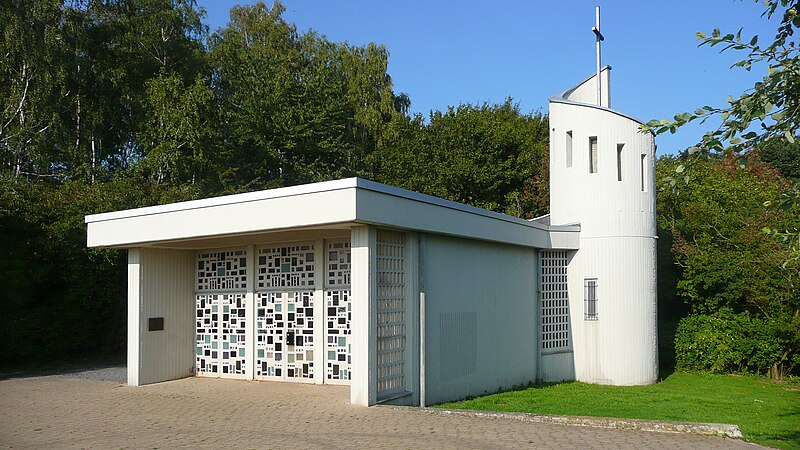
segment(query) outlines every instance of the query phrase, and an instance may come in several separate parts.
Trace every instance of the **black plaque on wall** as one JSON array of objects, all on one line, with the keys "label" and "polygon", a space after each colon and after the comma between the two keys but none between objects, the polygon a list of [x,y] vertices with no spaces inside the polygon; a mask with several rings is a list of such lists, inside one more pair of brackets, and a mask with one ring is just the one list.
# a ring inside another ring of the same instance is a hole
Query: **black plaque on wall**
[{"label": "black plaque on wall", "polygon": [[149,331],[160,331],[164,329],[164,318],[162,317],[157,317],[155,318],[149,318],[148,324],[149,326]]}]

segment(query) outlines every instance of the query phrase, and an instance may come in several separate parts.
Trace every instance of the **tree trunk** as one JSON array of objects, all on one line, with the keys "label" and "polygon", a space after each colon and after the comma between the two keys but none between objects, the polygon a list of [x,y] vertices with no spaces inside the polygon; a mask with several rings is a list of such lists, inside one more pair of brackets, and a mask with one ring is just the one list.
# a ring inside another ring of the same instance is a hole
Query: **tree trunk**
[{"label": "tree trunk", "polygon": [[97,139],[93,135],[91,138],[91,156],[90,154],[91,159],[90,180],[91,184],[94,184],[95,180],[95,175],[97,159],[97,152],[99,149],[99,144]]}]

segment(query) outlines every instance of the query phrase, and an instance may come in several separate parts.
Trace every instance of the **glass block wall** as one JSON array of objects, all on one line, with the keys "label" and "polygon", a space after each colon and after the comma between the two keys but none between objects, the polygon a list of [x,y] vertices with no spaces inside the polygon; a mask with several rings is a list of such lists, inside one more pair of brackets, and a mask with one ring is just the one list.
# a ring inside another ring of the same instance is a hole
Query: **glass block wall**
[{"label": "glass block wall", "polygon": [[405,234],[397,232],[378,229],[377,234],[376,251],[377,299],[377,395],[379,400],[406,391],[406,382],[404,372],[404,355],[406,343],[405,304]]},{"label": "glass block wall", "polygon": [[541,350],[557,350],[569,348],[569,315],[567,273],[567,251],[541,251],[541,266],[540,270],[541,294],[540,312],[541,316]]}]

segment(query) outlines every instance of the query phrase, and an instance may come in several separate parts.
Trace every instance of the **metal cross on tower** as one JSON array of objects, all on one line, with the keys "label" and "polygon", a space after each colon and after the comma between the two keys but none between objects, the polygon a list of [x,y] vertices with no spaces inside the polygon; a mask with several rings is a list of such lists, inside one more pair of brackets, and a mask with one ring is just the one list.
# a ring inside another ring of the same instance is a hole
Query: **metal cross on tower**
[{"label": "metal cross on tower", "polygon": [[600,30],[600,6],[596,5],[596,25],[592,29],[596,37],[596,67],[597,97],[597,104],[602,106],[601,97],[601,41],[605,40]]}]

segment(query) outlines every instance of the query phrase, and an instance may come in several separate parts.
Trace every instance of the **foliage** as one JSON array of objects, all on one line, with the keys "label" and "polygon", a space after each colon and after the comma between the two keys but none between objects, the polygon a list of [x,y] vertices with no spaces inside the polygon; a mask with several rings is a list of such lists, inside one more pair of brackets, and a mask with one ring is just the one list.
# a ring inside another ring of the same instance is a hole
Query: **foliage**
[{"label": "foliage", "polygon": [[[794,32],[800,27],[800,0],[766,0],[764,15],[768,17],[780,16],[780,23],[773,41],[765,46],[760,45],[757,35],[748,40],[741,36],[742,28],[735,34],[722,34],[719,29],[714,29],[710,36],[700,32],[696,33],[701,46],[707,45],[711,47],[722,45],[722,52],[729,50],[742,51],[747,55],[732,65],[749,71],[754,67],[766,65],[767,75],[738,98],[728,97],[726,107],[704,106],[693,111],[675,115],[673,119],[655,120],[648,122],[644,128],[660,134],[667,132],[675,133],[677,129],[687,123],[698,120],[702,123],[713,117],[719,117],[722,121],[718,128],[705,134],[697,146],[689,149],[690,154],[698,150],[736,152],[747,151],[777,139],[784,139],[791,143],[800,129],[800,48],[795,40]],[[752,125],[757,125],[757,131],[752,130]]]},{"label": "foliage", "polygon": [[5,332],[0,344],[0,365],[12,364],[22,359],[65,359],[79,354],[118,351],[124,348],[126,291],[126,257],[124,252],[111,249],[87,249],[83,219],[85,214],[191,198],[193,193],[185,190],[166,190],[153,184],[130,178],[92,185],[81,182],[70,182],[60,185],[42,181],[26,182],[20,178],[0,176],[0,234],[5,244],[0,247],[0,271],[3,275],[4,287],[0,291],[0,302],[6,310],[0,318],[0,326]]},{"label": "foliage", "polygon": [[477,106],[464,104],[445,112],[435,111],[431,113],[429,123],[425,126],[420,116],[406,119],[392,130],[400,135],[381,156],[378,181],[493,210],[500,211],[527,218],[545,214],[549,203],[548,128],[547,118],[538,113],[522,115],[510,98],[502,104]]},{"label": "foliage", "polygon": [[3,56],[0,61],[0,163],[5,171],[11,172],[18,176],[38,171],[54,156],[55,150],[51,147],[50,138],[59,134],[53,118],[58,115],[61,103],[62,89],[58,86],[63,83],[65,75],[64,70],[50,69],[59,67],[58,61],[63,57],[64,51],[58,24],[61,18],[60,2],[56,0],[31,2],[15,0],[3,4],[0,10],[0,37]]},{"label": "foliage", "polygon": [[734,313],[729,309],[725,308],[710,314],[693,315],[682,319],[676,334],[677,369],[703,370],[719,373],[733,373],[738,372],[769,373],[776,365],[789,372],[800,364],[800,336],[798,319],[783,315],[768,318],[755,316],[751,316],[749,312]]},{"label": "foliage", "polygon": [[[783,245],[761,231],[765,226],[777,224],[789,224],[798,219],[797,212],[778,210],[769,207],[769,203],[781,197],[789,186],[770,165],[759,161],[757,154],[753,153],[744,160],[733,156],[713,158],[696,157],[662,158],[657,162],[659,226],[672,234],[674,260],[682,270],[676,293],[689,305],[690,313],[704,316],[682,320],[676,339],[677,361],[687,367],[720,370],[749,370],[779,377],[797,370],[795,358],[800,340],[800,323],[797,319],[800,308],[799,274],[795,267],[785,265],[790,251]],[[758,345],[777,345],[781,350],[760,354],[739,349],[726,357],[693,349],[685,341],[694,333],[710,340],[713,334],[720,344],[746,338],[748,342],[738,342],[744,346],[754,343],[753,339],[764,339]],[[738,338],[732,338],[726,327],[734,327],[747,324]],[[691,179],[677,181],[671,176],[677,172]],[[721,310],[731,311],[730,315],[722,314]]]},{"label": "foliage", "polygon": [[638,419],[738,424],[745,439],[769,446],[787,449],[800,447],[800,433],[797,426],[797,418],[800,393],[796,384],[778,383],[758,377],[676,372],[657,384],[646,386],[612,386],[588,384],[576,382],[549,384],[486,396],[462,402],[438,405],[445,408],[585,416],[630,418]]},{"label": "foliage", "polygon": [[198,179],[206,178],[209,163],[207,154],[210,146],[209,141],[213,92],[203,78],[198,78],[192,83],[186,86],[180,76],[174,75],[161,75],[147,82],[144,95],[145,119],[137,135],[144,157],[136,169],[143,172],[147,178],[160,184],[169,182],[170,184],[193,183]]},{"label": "foliage", "polygon": [[778,141],[764,146],[759,149],[759,153],[761,160],[772,165],[780,172],[782,176],[793,182],[800,182],[800,142],[790,143],[783,141]]},{"label": "foliage", "polygon": [[142,158],[144,150],[135,139],[140,124],[147,124],[145,94],[148,81],[160,76],[177,77],[191,83],[203,69],[203,56],[201,15],[192,1],[148,0],[76,1],[67,5],[51,0],[5,2],[0,12],[5,57],[0,62],[0,103],[3,109],[0,133],[0,162],[3,170],[31,178],[53,178],[63,180],[110,178],[114,171]]},{"label": "foliage", "polygon": [[216,161],[220,171],[220,180],[227,190],[251,189],[318,181],[356,175],[370,177],[369,155],[379,146],[384,126],[397,115],[391,79],[387,74],[388,53],[384,47],[372,44],[362,47],[331,42],[312,31],[301,36],[282,16],[284,9],[279,2],[269,9],[262,3],[251,6],[233,8],[229,25],[212,36],[210,54],[214,70],[214,86],[222,115],[218,135],[223,145]]}]

